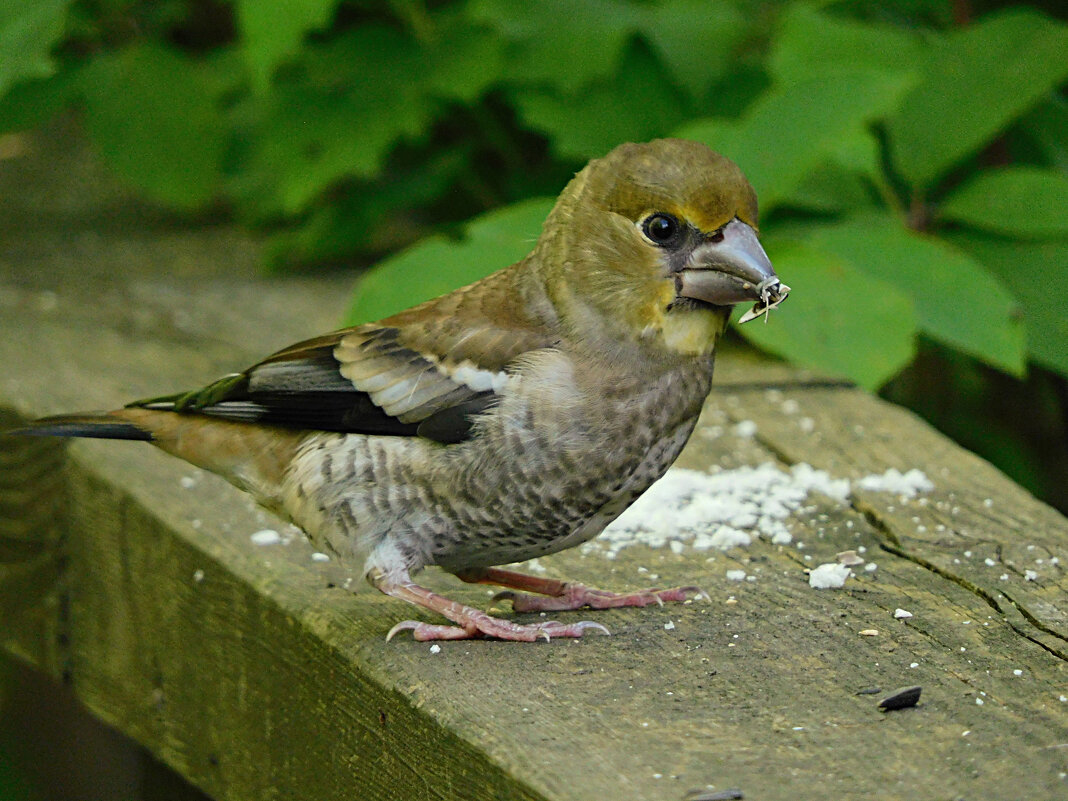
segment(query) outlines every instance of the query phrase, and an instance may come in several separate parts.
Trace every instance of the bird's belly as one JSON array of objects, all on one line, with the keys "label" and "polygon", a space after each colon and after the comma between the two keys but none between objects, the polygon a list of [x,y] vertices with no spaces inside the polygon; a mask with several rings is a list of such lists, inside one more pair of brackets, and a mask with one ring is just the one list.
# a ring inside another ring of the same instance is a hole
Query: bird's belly
[{"label": "bird's belly", "polygon": [[593,538],[666,471],[682,449],[694,428],[711,376],[710,369],[688,381],[666,381],[644,393],[626,393],[568,408],[567,403],[531,405],[522,396],[503,403],[470,440],[448,447],[416,437],[313,434],[304,442],[287,478],[282,506],[318,547],[364,569],[411,570],[434,564],[453,571],[515,562],[569,548]]},{"label": "bird's belly", "polygon": [[[543,501],[536,500],[529,505],[519,504],[509,525],[491,522],[489,526],[474,526],[457,532],[459,536],[441,544],[433,555],[433,563],[452,570],[498,565],[542,556],[577,546],[594,538],[666,472],[688,440],[696,423],[695,417],[682,423],[670,434],[654,443],[637,458],[625,461],[612,470],[592,458],[588,474],[559,475]],[[503,496],[496,501],[502,504],[509,503],[509,498]]]}]

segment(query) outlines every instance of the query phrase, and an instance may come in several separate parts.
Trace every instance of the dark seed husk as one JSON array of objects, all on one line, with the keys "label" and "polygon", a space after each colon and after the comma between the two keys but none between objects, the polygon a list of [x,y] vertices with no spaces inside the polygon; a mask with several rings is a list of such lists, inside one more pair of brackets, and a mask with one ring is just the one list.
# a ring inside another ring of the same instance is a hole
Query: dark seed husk
[{"label": "dark seed husk", "polygon": [[880,709],[887,711],[897,710],[915,706],[919,700],[922,689],[920,685],[903,687],[893,691],[879,702]]}]

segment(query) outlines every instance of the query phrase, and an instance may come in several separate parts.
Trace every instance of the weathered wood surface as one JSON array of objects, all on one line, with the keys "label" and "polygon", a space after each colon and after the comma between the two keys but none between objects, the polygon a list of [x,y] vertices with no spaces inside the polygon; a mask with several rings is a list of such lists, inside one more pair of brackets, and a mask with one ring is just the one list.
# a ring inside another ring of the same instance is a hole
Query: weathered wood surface
[{"label": "weathered wood surface", "polygon": [[[892,468],[924,470],[936,488],[913,501],[858,489],[847,506],[815,497],[788,524],[804,550],[761,542],[727,553],[631,547],[614,559],[571,551],[542,561],[553,574],[613,588],[641,587],[653,571],[663,583],[700,583],[713,599],[681,606],[593,613],[614,635],[553,644],[443,643],[438,653],[402,637],[386,644],[383,634],[412,609],[368,590],[340,590],[337,566],[314,563],[303,541],[263,549],[249,543],[252,531],[279,525],[228,485],[137,443],[2,441],[0,448],[0,639],[7,652],[66,682],[93,713],[137,740],[218,799],[681,799],[692,789],[739,787],[749,799],[846,798],[1068,798],[1068,521],[907,413],[869,396],[742,355],[725,357],[705,421],[681,461],[691,468],[806,463],[850,479]],[[230,230],[186,230],[132,203],[100,178],[78,148],[35,140],[36,153],[0,164],[0,423],[61,411],[114,406],[137,396],[190,388],[294,340],[335,326],[346,301],[346,280],[267,280],[254,276],[255,246]],[[810,589],[803,569],[862,545],[879,567],[835,591]],[[922,684],[921,706],[884,715],[863,688]],[[485,589],[431,574],[429,582],[470,603],[487,604]],[[730,568],[745,569],[756,581],[727,581]],[[756,436],[743,436],[733,424],[754,421]],[[236,266],[219,278],[213,264]],[[899,606],[915,616],[895,620]]]}]

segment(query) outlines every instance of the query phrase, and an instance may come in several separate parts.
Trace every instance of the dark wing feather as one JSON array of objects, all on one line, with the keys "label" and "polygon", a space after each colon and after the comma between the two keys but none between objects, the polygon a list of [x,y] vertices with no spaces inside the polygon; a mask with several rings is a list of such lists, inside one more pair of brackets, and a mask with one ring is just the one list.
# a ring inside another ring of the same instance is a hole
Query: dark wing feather
[{"label": "dark wing feather", "polygon": [[525,352],[554,345],[551,314],[529,315],[507,270],[385,320],[324,335],[285,348],[245,372],[226,377],[199,391],[143,401],[131,405],[295,428],[379,435],[418,436],[444,443],[459,442],[469,437],[474,417],[492,407],[509,380],[512,362]]}]

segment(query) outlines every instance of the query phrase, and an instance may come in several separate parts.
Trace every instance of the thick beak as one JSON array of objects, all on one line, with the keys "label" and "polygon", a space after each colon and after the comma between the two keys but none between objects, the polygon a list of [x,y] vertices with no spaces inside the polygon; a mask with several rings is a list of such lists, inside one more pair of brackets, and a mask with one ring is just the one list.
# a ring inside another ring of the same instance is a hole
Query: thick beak
[{"label": "thick beak", "polygon": [[679,296],[695,299],[716,305],[731,305],[748,301],[758,301],[758,307],[753,310],[754,316],[776,306],[783,301],[790,290],[778,278],[753,229],[743,222],[735,218],[722,229],[722,238],[718,241],[704,243],[695,250],[689,265],[677,274],[677,292]]}]

